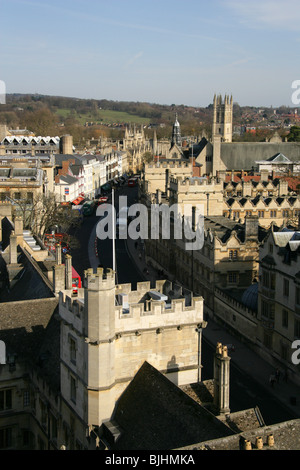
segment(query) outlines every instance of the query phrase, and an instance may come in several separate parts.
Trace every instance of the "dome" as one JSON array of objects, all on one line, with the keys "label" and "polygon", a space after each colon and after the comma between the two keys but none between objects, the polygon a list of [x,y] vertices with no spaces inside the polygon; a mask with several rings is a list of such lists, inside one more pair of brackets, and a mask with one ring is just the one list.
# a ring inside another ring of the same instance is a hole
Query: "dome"
[{"label": "dome", "polygon": [[242,303],[248,308],[254,311],[257,311],[258,305],[258,283],[254,283],[245,290],[242,297]]}]

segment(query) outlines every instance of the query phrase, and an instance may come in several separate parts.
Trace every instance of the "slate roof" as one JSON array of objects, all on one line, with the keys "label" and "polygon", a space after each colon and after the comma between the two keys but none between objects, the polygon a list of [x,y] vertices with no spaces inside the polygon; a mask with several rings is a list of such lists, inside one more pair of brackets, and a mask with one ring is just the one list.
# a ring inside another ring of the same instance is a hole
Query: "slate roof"
[{"label": "slate roof", "polygon": [[74,177],[70,175],[66,174],[67,175],[61,175],[60,178],[60,182],[65,183],[69,185],[73,184],[78,182],[77,178]]},{"label": "slate roof", "polygon": [[51,298],[47,299],[41,299],[12,302],[8,302],[0,304],[0,339],[5,342],[7,353],[16,354],[19,359],[33,361],[38,357],[38,353],[45,338],[45,332],[47,327],[54,312],[56,311],[58,304],[57,298]]},{"label": "slate roof", "polygon": [[208,143],[207,139],[204,137],[196,144],[192,145],[193,150],[191,151],[190,149],[190,156],[192,153],[195,158],[197,158],[202,151],[206,146]]},{"label": "slate roof", "polygon": [[276,264],[275,260],[274,260],[273,256],[268,254],[268,256],[267,254],[264,258],[263,257],[261,261],[266,264],[273,266],[277,265]]},{"label": "slate roof", "polygon": [[224,164],[228,170],[244,169],[245,171],[250,170],[257,165],[256,161],[264,161],[272,155],[282,153],[293,162],[296,162],[300,160],[300,142],[294,142],[271,143],[267,142],[231,142],[233,143],[221,142],[221,157]]},{"label": "slate roof", "polygon": [[[241,243],[245,242],[245,224],[240,223],[222,216],[212,216],[208,217],[204,217],[204,226],[205,230],[210,229],[213,234],[214,234],[224,243],[228,240],[234,230],[237,237]],[[263,241],[267,234],[267,230],[259,225],[258,226],[258,240],[259,242]]]},{"label": "slate roof", "polygon": [[4,284],[9,285],[9,292],[4,286],[0,291],[0,305],[5,302],[22,301],[26,300],[50,298],[54,296],[53,292],[49,285],[44,280],[40,274],[28,260],[23,252],[18,252],[18,262],[20,263],[20,267],[12,268],[14,267],[9,267],[10,274],[17,277],[14,278],[16,284],[10,284],[8,280],[8,271],[5,260],[0,255],[0,273],[1,279]]},{"label": "slate roof", "polygon": [[[191,398],[166,377],[147,362],[144,363],[119,399],[112,419],[115,427],[121,432],[115,443],[110,444],[110,450],[164,450],[177,448],[210,439],[215,439],[234,434],[229,428],[211,413]],[[110,427],[108,423],[106,430]]]}]

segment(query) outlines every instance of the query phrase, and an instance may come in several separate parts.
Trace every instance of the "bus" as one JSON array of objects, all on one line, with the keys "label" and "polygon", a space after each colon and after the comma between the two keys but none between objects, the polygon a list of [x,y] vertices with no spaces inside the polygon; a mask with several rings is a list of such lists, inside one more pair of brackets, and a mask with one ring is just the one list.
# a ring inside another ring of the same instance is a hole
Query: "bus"
[{"label": "bus", "polygon": [[74,296],[78,296],[78,288],[79,290],[82,286],[81,278],[73,266],[72,267],[72,295]]},{"label": "bus", "polygon": [[131,178],[128,180],[128,185],[129,187],[133,187],[137,185],[137,183],[138,179],[135,177]]},{"label": "bus", "polygon": [[83,215],[85,216],[89,216],[93,214],[95,207],[95,201],[87,201],[83,204],[82,211]]},{"label": "bus", "polygon": [[74,287],[81,288],[82,286],[81,278],[80,276],[73,266],[72,267],[72,287]]}]

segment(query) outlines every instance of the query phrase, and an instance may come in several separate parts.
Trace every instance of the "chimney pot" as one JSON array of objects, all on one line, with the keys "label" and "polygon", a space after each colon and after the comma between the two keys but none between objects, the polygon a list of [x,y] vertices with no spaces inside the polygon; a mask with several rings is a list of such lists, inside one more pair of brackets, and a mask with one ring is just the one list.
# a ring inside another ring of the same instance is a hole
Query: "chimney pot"
[{"label": "chimney pot", "polygon": [[252,446],[250,441],[249,440],[245,440],[244,443],[244,449],[247,450],[252,450]]},{"label": "chimney pot", "polygon": [[256,441],[255,445],[257,449],[262,449],[263,447],[263,442],[262,437],[256,437]]}]

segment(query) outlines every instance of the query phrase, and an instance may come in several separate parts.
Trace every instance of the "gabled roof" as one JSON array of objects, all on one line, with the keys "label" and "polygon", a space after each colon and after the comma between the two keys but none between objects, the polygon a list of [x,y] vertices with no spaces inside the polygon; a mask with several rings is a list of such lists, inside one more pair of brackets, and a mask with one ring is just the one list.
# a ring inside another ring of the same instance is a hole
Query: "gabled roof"
[{"label": "gabled roof", "polygon": [[[173,383],[165,376],[147,362],[144,363],[118,400],[112,420],[115,427],[121,433],[115,443],[111,442],[110,450],[164,450],[173,449],[206,440],[232,435],[233,433],[227,426]],[[109,431],[109,424],[104,428]]]},{"label": "gabled roof", "polygon": [[297,245],[300,240],[300,232],[287,229],[283,229],[282,231],[273,233],[274,243],[275,241],[276,246],[281,247],[286,247],[289,243],[291,247],[291,242],[296,242],[295,246]]},{"label": "gabled roof", "polygon": [[206,146],[208,143],[207,139],[204,136],[199,143],[192,145],[192,152],[190,149],[190,157],[192,154],[194,158],[197,158],[202,151]]},{"label": "gabled roof", "polygon": [[273,156],[267,159],[266,161],[276,163],[292,163],[285,155],[281,153],[278,153]]},{"label": "gabled roof", "polygon": [[33,143],[38,144],[42,143],[47,144],[52,143],[56,145],[58,145],[61,139],[57,136],[53,137],[49,136],[25,136],[23,135],[19,136],[15,135],[11,135],[9,136],[5,136],[1,142],[2,145],[5,141],[11,144],[15,142],[16,144],[20,144],[24,142],[29,143],[27,144]]},{"label": "gabled roof", "polygon": [[268,255],[265,256],[262,260],[263,263],[274,266],[276,265],[276,263],[273,257],[273,256],[268,254]]}]

